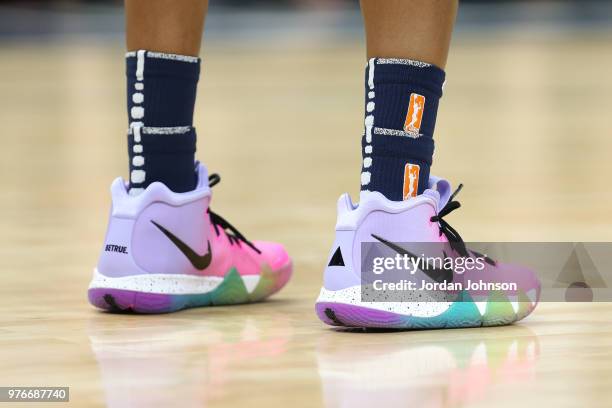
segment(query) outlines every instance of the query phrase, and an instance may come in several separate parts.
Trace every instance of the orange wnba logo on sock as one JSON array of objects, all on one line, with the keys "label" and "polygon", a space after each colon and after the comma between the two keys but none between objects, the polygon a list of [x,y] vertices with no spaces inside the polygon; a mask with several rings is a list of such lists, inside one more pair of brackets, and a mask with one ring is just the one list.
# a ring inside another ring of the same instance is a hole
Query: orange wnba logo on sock
[{"label": "orange wnba logo on sock", "polygon": [[412,93],[410,97],[410,102],[409,107],[404,126],[404,131],[412,135],[416,136],[420,136],[420,129],[422,121],[423,114],[425,106],[426,98],[420,94]]},{"label": "orange wnba logo on sock", "polygon": [[420,168],[420,166],[415,164],[407,163],[405,166],[404,176],[403,193],[403,199],[406,200],[417,196]]}]

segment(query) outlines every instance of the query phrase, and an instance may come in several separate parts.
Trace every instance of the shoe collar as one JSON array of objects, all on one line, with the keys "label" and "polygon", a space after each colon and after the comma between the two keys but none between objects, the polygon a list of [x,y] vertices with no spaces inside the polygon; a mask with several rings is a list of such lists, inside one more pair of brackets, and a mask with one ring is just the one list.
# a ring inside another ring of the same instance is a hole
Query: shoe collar
[{"label": "shoe collar", "polygon": [[120,177],[114,180],[111,186],[112,206],[112,216],[122,218],[134,218],[146,207],[155,202],[162,202],[174,206],[179,206],[211,196],[211,190],[208,184],[208,172],[206,167],[202,164],[198,162],[196,166],[198,181],[195,189],[191,191],[182,193],[177,193],[170,190],[167,186],[160,182],[153,182],[142,192],[135,196],[129,196],[129,183]]},{"label": "shoe collar", "polygon": [[343,194],[339,199],[337,205],[338,217],[336,227],[337,230],[352,230],[356,228],[368,214],[374,211],[384,211],[390,213],[400,213],[420,205],[431,205],[436,213],[447,204],[451,194],[451,185],[447,180],[439,177],[431,176],[429,180],[429,188],[422,194],[414,198],[403,201],[394,201],[387,199],[384,195],[379,192],[373,191],[360,191],[360,203],[354,203],[348,193]]}]

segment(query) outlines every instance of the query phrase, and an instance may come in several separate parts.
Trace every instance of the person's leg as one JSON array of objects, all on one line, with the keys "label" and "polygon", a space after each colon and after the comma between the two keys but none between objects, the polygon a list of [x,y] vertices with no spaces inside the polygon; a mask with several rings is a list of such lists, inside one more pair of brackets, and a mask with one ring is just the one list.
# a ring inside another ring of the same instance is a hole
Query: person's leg
[{"label": "person's leg", "polygon": [[365,23],[368,63],[366,75],[366,115],[363,148],[362,190],[382,192],[388,199],[398,201],[411,198],[423,192],[427,187],[434,146],[433,137],[439,101],[445,77],[444,70],[458,4],[458,0],[360,0]]},{"label": "person's leg", "polygon": [[130,181],[128,190],[124,180],[116,179],[111,186],[112,208],[103,247],[88,292],[90,303],[103,310],[148,313],[170,312],[191,307],[244,303],[263,300],[278,291],[286,284],[292,273],[292,261],[282,245],[263,241],[250,241],[227,221],[210,209],[211,188],[221,180],[217,174],[209,176],[206,166],[195,162],[196,135],[193,126],[193,115],[200,68],[199,49],[208,0],[126,0],[128,51],[126,61],[129,131]]},{"label": "person's leg", "polygon": [[[336,236],[324,274],[324,284],[316,304],[317,314],[324,323],[337,326],[389,328],[437,328],[490,326],[507,324],[522,319],[534,310],[541,285],[534,273],[525,268],[515,268],[482,258],[485,270],[467,268],[460,274],[447,264],[448,257],[477,257],[477,253],[469,252],[457,231],[443,218],[461,206],[455,199],[460,187],[452,194],[450,183],[444,179],[428,176],[433,154],[433,135],[445,74],[442,69],[446,62],[450,38],[457,7],[457,0],[361,0],[367,35],[368,61],[366,76],[366,113],[360,200],[357,206],[346,193],[339,199]],[[472,292],[469,288],[454,302],[438,302],[433,299],[448,299],[449,292],[418,290],[433,281],[461,288],[461,282],[476,281],[487,275],[491,281],[512,283],[518,287],[518,292],[488,292],[485,302],[472,303],[473,295],[483,296],[482,292]],[[394,266],[397,257],[424,261],[414,267],[387,266],[390,259]],[[394,255],[388,258],[382,257],[386,252]],[[520,300],[511,303],[510,296]]]},{"label": "person's leg", "polygon": [[196,180],[194,165],[196,134],[193,125],[193,114],[200,69],[199,53],[208,0],[126,0],[127,57],[126,63],[129,128],[128,150],[130,162],[130,194],[137,195],[153,182],[160,181],[174,192],[186,192],[195,188]]},{"label": "person's leg", "polygon": [[208,8],[208,0],[125,0],[126,24],[126,39],[128,51],[141,49],[182,55],[195,56],[199,55],[204,24]]},{"label": "person's leg", "polygon": [[365,23],[367,52],[367,58],[390,57],[417,60],[433,64],[443,69],[446,65],[450,42],[458,5],[458,0],[386,0],[382,2],[378,0],[361,0],[361,7]]}]

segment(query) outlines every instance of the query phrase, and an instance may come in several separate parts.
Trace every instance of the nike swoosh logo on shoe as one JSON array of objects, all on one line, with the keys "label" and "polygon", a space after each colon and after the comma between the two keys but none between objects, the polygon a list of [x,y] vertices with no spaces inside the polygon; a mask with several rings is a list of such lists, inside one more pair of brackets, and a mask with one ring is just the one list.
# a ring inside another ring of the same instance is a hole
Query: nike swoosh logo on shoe
[{"label": "nike swoosh logo on shoe", "polygon": [[[454,270],[451,268],[445,268],[447,267],[439,268],[427,264],[426,270],[421,269],[422,272],[435,281],[439,283],[444,282],[452,283],[454,276]],[[396,252],[401,255],[406,255],[411,258],[418,258],[418,257],[404,248],[391,242],[384,239],[374,234],[371,234],[372,237],[379,241],[383,244]],[[446,254],[444,251],[445,256],[446,258]]]},{"label": "nike swoosh logo on shoe", "polygon": [[194,267],[199,270],[204,270],[211,264],[212,260],[212,252],[211,248],[210,241],[207,241],[208,245],[208,251],[205,255],[201,256],[185,243],[172,233],[162,226],[155,222],[156,221],[151,220],[151,223],[155,225],[187,258]]}]

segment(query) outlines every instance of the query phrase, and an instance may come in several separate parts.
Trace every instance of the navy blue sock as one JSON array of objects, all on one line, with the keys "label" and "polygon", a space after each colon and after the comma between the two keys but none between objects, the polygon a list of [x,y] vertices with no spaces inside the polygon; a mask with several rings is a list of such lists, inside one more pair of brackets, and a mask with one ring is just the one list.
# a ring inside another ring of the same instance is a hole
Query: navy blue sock
[{"label": "navy blue sock", "polygon": [[200,69],[200,59],[196,57],[184,56],[140,50],[126,54],[127,100],[129,121],[128,150],[130,165],[130,194],[137,195],[153,182],[161,182],[174,192],[185,192],[193,190],[197,184],[195,169],[196,132],[193,126],[193,115]]},{"label": "navy blue sock", "polygon": [[420,194],[427,188],[434,149],[433,137],[439,101],[441,97],[445,74],[443,70],[430,64],[409,60],[381,58],[370,59],[366,71],[366,105],[365,134],[362,141],[363,164],[361,179],[362,191],[378,191],[391,200],[398,201],[405,200]]}]

